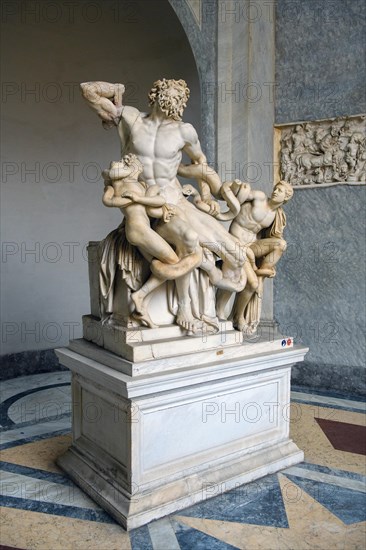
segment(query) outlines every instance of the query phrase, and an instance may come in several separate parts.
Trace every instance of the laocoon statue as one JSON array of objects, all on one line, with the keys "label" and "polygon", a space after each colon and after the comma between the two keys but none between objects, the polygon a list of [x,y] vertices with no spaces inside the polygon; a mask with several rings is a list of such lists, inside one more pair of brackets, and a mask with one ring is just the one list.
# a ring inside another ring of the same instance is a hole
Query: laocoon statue
[{"label": "laocoon statue", "polygon": [[[270,198],[260,191],[252,190],[249,184],[236,180],[222,183],[218,175],[208,164],[193,126],[181,120],[190,95],[185,80],[163,79],[155,82],[149,94],[150,111],[144,114],[134,107],[123,105],[124,85],[102,82],[88,82],[81,84],[83,96],[101,119],[105,128],[117,127],[121,143],[121,159],[110,162],[110,168],[103,171],[104,185],[103,204],[108,207],[118,207],[123,214],[123,222],[102,241],[100,259],[100,293],[101,315],[104,322],[110,320],[113,316],[115,282],[120,272],[129,290],[128,317],[131,322],[153,328],[159,325],[159,319],[152,319],[149,310],[150,299],[153,292],[163,285],[170,286],[175,294],[174,322],[192,336],[216,333],[219,329],[219,319],[233,318],[234,327],[242,331],[255,332],[260,319],[263,278],[276,276],[275,266],[287,246],[282,236],[286,218],[281,206],[293,195],[293,187],[283,181],[277,183]],[[177,176],[196,179],[198,189],[189,184],[182,186]],[[191,165],[182,164],[183,151],[191,158]],[[221,221],[232,221],[228,231]],[[219,200],[226,202],[225,212],[221,210]]]}]

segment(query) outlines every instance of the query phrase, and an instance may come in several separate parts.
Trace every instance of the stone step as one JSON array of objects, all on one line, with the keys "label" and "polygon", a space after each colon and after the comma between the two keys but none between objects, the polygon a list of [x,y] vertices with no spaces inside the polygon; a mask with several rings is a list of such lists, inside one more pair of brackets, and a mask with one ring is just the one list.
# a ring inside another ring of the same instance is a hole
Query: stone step
[{"label": "stone step", "polygon": [[127,328],[120,325],[102,324],[100,319],[87,314],[83,319],[83,333],[84,339],[96,344],[131,362],[137,362],[203,351],[209,349],[215,349],[224,345],[229,346],[240,345],[243,339],[242,334],[234,329],[231,322],[223,320],[220,324],[220,330],[217,334],[211,335],[204,334],[196,337],[187,336],[186,331],[178,326],[170,325],[152,329],[144,328]]}]

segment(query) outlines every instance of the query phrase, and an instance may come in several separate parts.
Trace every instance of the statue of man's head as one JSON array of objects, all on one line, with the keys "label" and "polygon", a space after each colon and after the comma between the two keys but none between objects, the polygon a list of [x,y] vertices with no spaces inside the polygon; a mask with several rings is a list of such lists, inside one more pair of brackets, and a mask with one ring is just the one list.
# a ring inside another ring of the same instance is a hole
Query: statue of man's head
[{"label": "statue of man's head", "polygon": [[289,201],[292,197],[294,193],[294,190],[292,185],[287,182],[283,180],[280,180],[274,187],[271,198],[273,200],[276,202],[279,202],[284,204]]},{"label": "statue of man's head", "polygon": [[168,117],[179,122],[182,118],[183,112],[187,104],[189,98],[190,92],[189,88],[184,80],[164,79],[155,81],[149,95],[149,102],[150,106],[157,104],[160,110]]},{"label": "statue of man's head", "polygon": [[123,179],[128,177],[133,178],[137,178],[142,171],[143,170],[143,166],[138,157],[134,154],[129,154],[123,155],[123,158],[119,161],[112,161],[110,164],[110,170],[113,170],[113,177],[111,177],[112,180],[119,179]]}]

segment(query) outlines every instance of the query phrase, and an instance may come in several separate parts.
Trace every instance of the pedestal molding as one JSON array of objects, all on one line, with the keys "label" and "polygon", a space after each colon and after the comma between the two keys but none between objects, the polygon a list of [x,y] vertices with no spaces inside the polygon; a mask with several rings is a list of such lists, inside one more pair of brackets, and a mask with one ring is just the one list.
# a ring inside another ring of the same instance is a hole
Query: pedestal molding
[{"label": "pedestal molding", "polygon": [[[300,346],[277,350],[271,349],[272,343],[268,342],[268,351],[250,355],[246,354],[245,346],[238,346],[231,361],[225,358],[209,363],[175,367],[180,358],[173,357],[161,362],[160,370],[144,376],[130,376],[69,349],[59,349],[57,353],[62,363],[73,371],[73,442],[71,448],[59,460],[59,464],[79,486],[126,528],[131,529],[214,496],[206,487],[218,486],[220,491],[228,491],[234,487],[303,461],[303,454],[289,437],[289,419],[284,412],[289,407],[291,365],[302,360],[308,349]],[[110,358],[110,352],[103,352],[107,362]],[[98,347],[98,359],[103,356]]]}]

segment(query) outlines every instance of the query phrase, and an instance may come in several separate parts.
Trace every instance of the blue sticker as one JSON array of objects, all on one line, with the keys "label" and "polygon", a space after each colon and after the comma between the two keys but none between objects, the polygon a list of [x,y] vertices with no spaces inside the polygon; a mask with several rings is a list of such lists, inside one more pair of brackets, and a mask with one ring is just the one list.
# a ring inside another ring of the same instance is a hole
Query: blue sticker
[{"label": "blue sticker", "polygon": [[281,345],[282,347],[286,347],[286,340],[284,340],[286,339],[282,340]]}]

